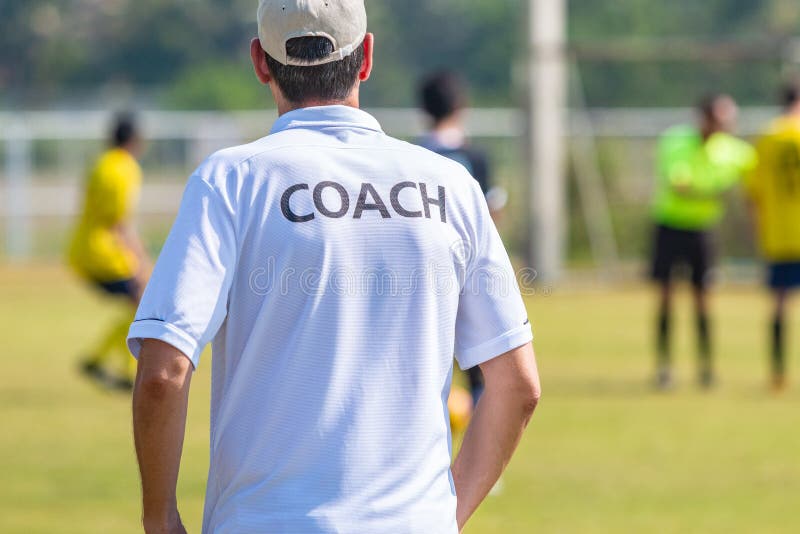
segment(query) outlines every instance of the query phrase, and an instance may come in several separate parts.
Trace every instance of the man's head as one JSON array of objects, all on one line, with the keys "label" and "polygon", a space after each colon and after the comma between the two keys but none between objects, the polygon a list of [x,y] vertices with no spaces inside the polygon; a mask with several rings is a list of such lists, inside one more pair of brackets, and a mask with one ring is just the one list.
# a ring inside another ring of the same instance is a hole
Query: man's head
[{"label": "man's head", "polygon": [[800,112],[800,80],[795,80],[788,83],[782,88],[781,95],[781,103],[787,112]]},{"label": "man's head", "polygon": [[700,120],[700,128],[704,136],[708,137],[718,132],[732,132],[735,128],[738,117],[738,106],[732,97],[726,94],[720,93],[712,93],[702,98],[697,106]]},{"label": "man's head", "polygon": [[448,71],[440,71],[424,79],[419,88],[419,101],[422,108],[430,117],[436,126],[458,114],[466,105],[466,96],[463,81],[455,74]]},{"label": "man's head", "polygon": [[140,148],[140,139],[137,126],[134,118],[131,114],[123,113],[116,117],[111,131],[110,140],[110,144],[115,148],[122,148],[137,156]]},{"label": "man's head", "polygon": [[368,80],[372,66],[373,35],[366,33],[367,18],[363,0],[261,0],[258,11],[259,37],[251,42],[251,57],[259,80],[270,86],[281,113],[295,108],[331,104],[358,106],[358,91],[360,82]]}]

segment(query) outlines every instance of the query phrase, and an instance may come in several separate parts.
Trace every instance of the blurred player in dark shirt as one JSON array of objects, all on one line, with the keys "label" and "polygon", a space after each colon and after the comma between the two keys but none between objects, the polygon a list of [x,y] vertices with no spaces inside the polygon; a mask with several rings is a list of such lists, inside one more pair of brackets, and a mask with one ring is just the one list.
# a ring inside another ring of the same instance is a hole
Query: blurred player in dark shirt
[{"label": "blurred player in dark shirt", "polygon": [[[493,187],[488,158],[485,152],[469,143],[465,131],[464,120],[467,98],[465,85],[459,76],[449,71],[439,71],[425,78],[419,86],[419,104],[430,120],[430,130],[417,141],[419,145],[462,164],[477,181],[486,197],[492,216],[496,221],[507,201],[507,193],[502,188]],[[471,394],[475,405],[483,390],[483,378],[478,366],[468,370]]]}]

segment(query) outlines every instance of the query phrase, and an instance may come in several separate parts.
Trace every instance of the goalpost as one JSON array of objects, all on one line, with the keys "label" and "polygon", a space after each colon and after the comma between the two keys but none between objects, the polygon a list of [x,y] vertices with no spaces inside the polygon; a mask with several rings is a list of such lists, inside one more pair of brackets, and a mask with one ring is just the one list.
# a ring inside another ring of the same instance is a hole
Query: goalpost
[{"label": "goalpost", "polygon": [[[625,37],[589,42],[567,43],[567,0],[528,0],[525,121],[527,138],[525,146],[528,163],[528,224],[527,255],[528,265],[536,269],[540,283],[557,280],[562,273],[567,241],[566,164],[568,156],[572,157],[581,202],[595,259],[603,270],[614,266],[617,254],[609,207],[596,165],[596,150],[593,144],[592,119],[587,113],[578,74],[577,60],[625,62],[707,62],[755,60],[780,60],[785,73],[796,73],[800,62],[800,40],[778,36],[746,41],[736,40],[669,38],[638,39]],[[585,131],[589,138],[577,140],[571,150],[567,151],[569,77],[569,64],[573,65],[577,109],[573,110],[571,125]],[[640,110],[636,113],[643,117],[651,110]]]},{"label": "goalpost", "polygon": [[528,0],[528,62],[527,69],[528,83],[527,120],[529,171],[529,207],[528,262],[537,272],[539,281],[547,282],[557,279],[561,274],[566,235],[564,162],[565,156],[567,73],[565,58],[566,54],[566,41],[567,11],[566,0]]}]

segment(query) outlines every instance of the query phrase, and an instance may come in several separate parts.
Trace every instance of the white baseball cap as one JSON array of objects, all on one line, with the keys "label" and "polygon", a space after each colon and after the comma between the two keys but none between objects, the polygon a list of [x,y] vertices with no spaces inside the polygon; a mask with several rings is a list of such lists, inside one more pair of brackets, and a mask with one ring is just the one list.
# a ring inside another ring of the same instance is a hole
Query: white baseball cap
[{"label": "white baseball cap", "polygon": [[[367,30],[367,19],[364,0],[260,0],[258,10],[258,34],[262,48],[272,58],[285,65],[307,66],[318,65],[340,60],[352,54],[363,41]],[[290,39],[309,36],[326,37],[333,43],[334,51],[326,57],[311,61],[299,60],[287,57],[286,44]]]}]

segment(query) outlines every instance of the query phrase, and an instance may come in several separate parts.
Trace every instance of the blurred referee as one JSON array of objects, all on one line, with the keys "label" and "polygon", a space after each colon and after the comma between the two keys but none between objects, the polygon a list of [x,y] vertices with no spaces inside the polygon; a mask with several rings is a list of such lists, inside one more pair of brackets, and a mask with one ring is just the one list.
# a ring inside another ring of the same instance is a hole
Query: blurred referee
[{"label": "blurred referee", "polygon": [[723,194],[736,185],[744,174],[756,165],[755,149],[730,134],[735,125],[738,112],[737,105],[731,97],[723,94],[715,94],[704,98],[698,105],[699,126],[676,126],[666,131],[659,140],[657,156],[657,177],[653,207],[653,216],[656,224],[652,260],[651,275],[659,287],[659,305],[657,331],[657,348],[658,362],[656,383],[659,388],[666,389],[672,386],[670,342],[673,268],[678,267],[689,267],[695,305],[699,363],[698,382],[704,389],[714,384],[710,325],[707,294],[714,257],[711,232],[724,213]]}]

